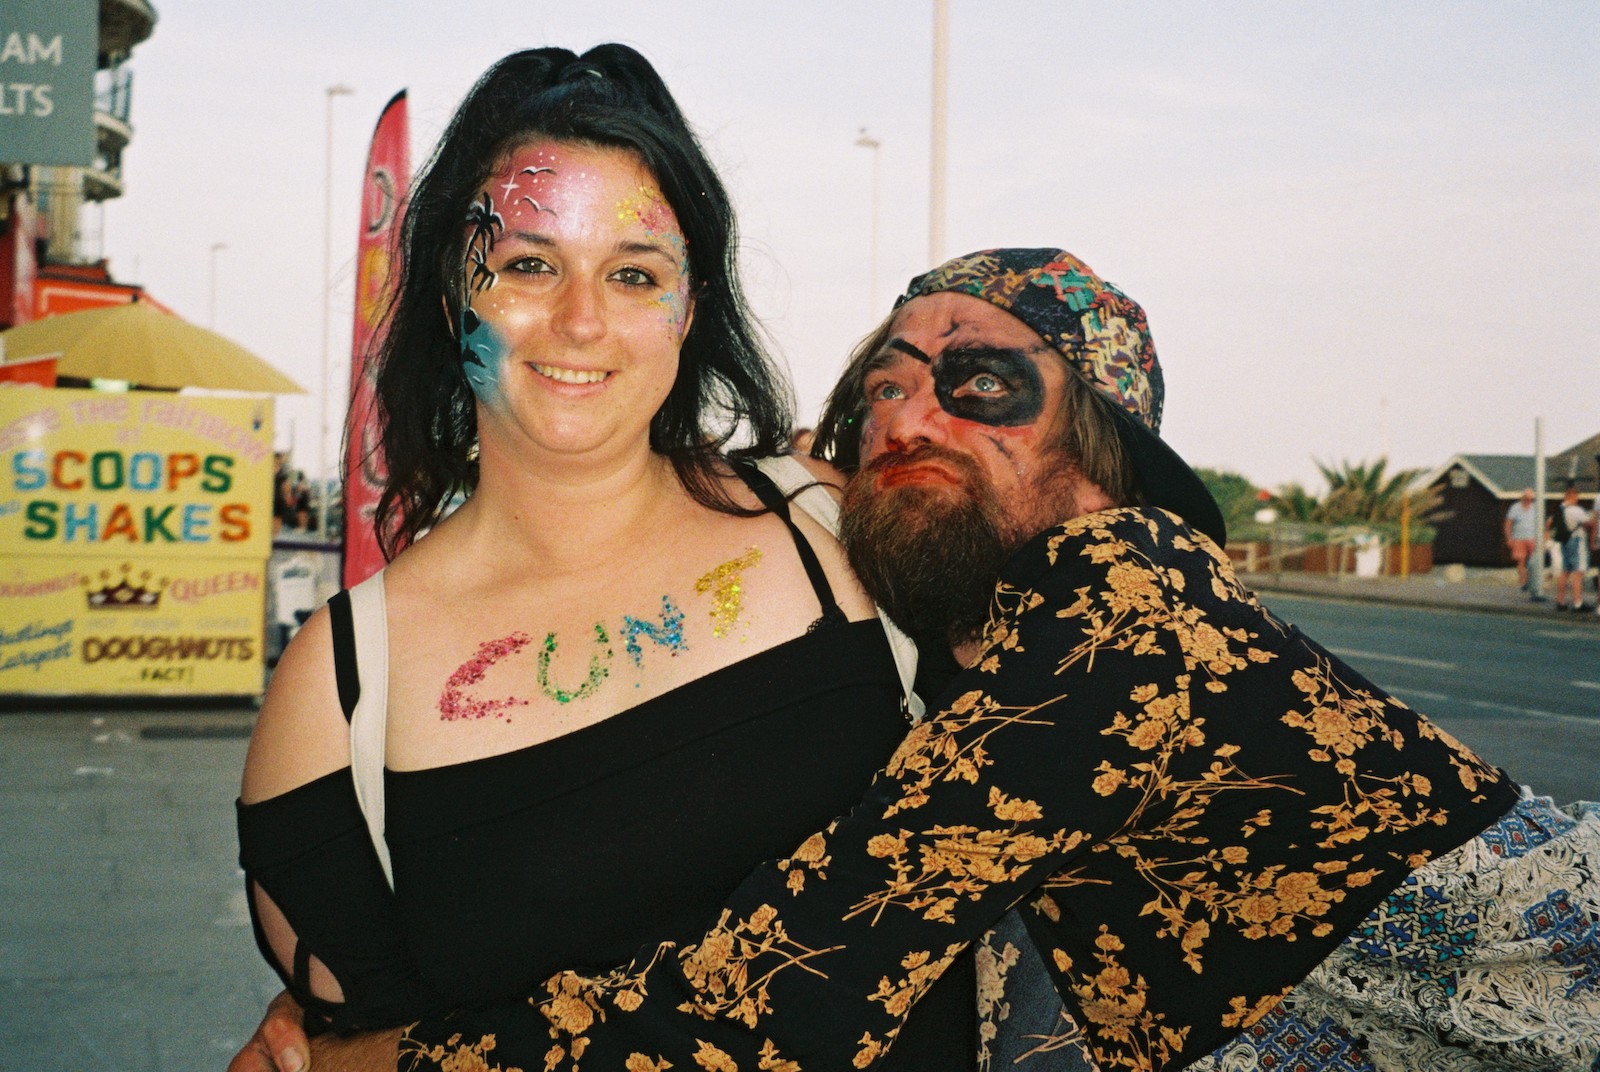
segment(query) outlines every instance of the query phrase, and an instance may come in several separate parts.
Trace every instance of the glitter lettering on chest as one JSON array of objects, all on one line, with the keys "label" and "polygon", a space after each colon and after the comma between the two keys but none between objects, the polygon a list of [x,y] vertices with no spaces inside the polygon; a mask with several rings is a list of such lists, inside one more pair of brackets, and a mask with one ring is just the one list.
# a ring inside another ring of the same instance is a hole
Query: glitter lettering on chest
[{"label": "glitter lettering on chest", "polygon": [[[529,647],[534,638],[519,630],[499,639],[482,642],[474,654],[451,674],[437,704],[444,721],[478,720],[495,717],[509,722],[511,708],[529,705],[529,700],[515,696],[481,699],[466,694],[470,687],[481,684],[492,667]],[[548,632],[536,653],[536,681],[542,695],[563,705],[592,696],[609,677],[614,655],[611,638],[603,622],[593,625],[593,647],[584,681],[572,688],[552,682],[551,664],[559,649],[556,632]],[[760,563],[763,553],[753,545],[742,555],[717,566],[696,581],[695,593],[712,597],[710,613],[714,636],[720,638],[729,635],[743,612],[742,573]],[[662,596],[660,622],[624,614],[621,635],[624,648],[635,669],[643,669],[644,638],[674,656],[689,650],[684,631],[685,615],[668,594]]]},{"label": "glitter lettering on chest", "polygon": [[742,572],[755,566],[761,561],[762,551],[752,546],[743,555],[717,566],[695,582],[696,594],[710,594],[712,598],[710,613],[714,637],[725,637],[732,629],[743,609]]},{"label": "glitter lettering on chest", "polygon": [[449,678],[439,700],[439,709],[443,720],[476,720],[493,716],[509,722],[509,708],[526,705],[529,701],[515,697],[481,700],[464,695],[465,689],[482,681],[490,667],[501,660],[520,651],[530,643],[532,638],[522,632],[515,632],[505,637],[481,643],[473,656],[459,667]]},{"label": "glitter lettering on chest", "polygon": [[671,655],[676,655],[687,650],[687,644],[683,634],[684,615],[675,605],[669,596],[663,595],[660,625],[628,615],[623,616],[623,634],[624,646],[636,669],[642,669],[643,648],[638,638],[642,635],[658,646],[666,647]]},{"label": "glitter lettering on chest", "polygon": [[549,671],[551,660],[557,650],[556,633],[548,633],[537,657],[537,681],[544,695],[563,704],[586,698],[594,693],[609,675],[609,665],[614,655],[607,632],[601,622],[593,626],[598,651],[591,656],[587,676],[584,682],[576,688],[569,690],[551,684]]}]

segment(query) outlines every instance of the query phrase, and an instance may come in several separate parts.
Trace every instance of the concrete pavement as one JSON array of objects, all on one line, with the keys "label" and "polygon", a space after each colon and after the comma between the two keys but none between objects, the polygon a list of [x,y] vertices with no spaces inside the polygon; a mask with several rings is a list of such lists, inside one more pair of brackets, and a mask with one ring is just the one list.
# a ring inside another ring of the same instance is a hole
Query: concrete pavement
[{"label": "concrete pavement", "polygon": [[254,710],[247,708],[207,707],[141,711],[87,709],[0,713],[0,967],[0,1069],[21,1072],[45,1069],[117,1072],[220,1072],[253,1027],[277,982],[254,950],[236,859],[232,806]]},{"label": "concrete pavement", "polygon": [[[1511,570],[1472,570],[1451,574],[1443,569],[1408,577],[1368,577],[1296,572],[1240,573],[1241,581],[1258,592],[1278,592],[1406,606],[1433,607],[1569,622],[1600,628],[1600,614],[1589,612],[1556,612],[1553,600],[1553,580],[1545,585],[1545,601],[1535,602],[1518,586]],[[1592,604],[1595,597],[1592,577],[1585,585],[1584,594]]]}]

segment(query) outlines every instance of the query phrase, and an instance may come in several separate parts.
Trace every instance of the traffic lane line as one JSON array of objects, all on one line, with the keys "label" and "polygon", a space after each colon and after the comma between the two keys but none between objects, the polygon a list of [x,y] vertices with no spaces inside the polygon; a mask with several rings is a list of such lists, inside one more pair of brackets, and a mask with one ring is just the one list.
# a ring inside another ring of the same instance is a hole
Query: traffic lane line
[{"label": "traffic lane line", "polygon": [[1397,688],[1389,691],[1403,697],[1417,697],[1432,703],[1462,704],[1483,710],[1545,720],[1592,726],[1597,724],[1600,720],[1596,718],[1478,700],[1458,700],[1449,695],[1426,690],[1407,688]]},{"label": "traffic lane line", "polygon": [[1457,663],[1355,649],[1331,647],[1326,650],[1343,658],[1366,659],[1389,662],[1416,667],[1446,671],[1455,671],[1460,669]]}]

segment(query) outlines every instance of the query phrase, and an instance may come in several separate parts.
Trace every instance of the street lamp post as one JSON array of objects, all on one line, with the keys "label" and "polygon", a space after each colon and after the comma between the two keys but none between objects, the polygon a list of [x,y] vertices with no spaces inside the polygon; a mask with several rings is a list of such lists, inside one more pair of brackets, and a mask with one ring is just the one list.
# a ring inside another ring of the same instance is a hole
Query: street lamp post
[{"label": "street lamp post", "polygon": [[880,142],[868,135],[866,128],[862,127],[854,145],[872,150],[872,175],[869,270],[869,318],[878,315],[876,284],[878,276],[879,222],[879,156]]},{"label": "street lamp post", "polygon": [[216,323],[217,273],[217,254],[227,248],[227,244],[218,242],[211,244],[210,249],[208,307],[208,320],[207,327],[215,331]]},{"label": "street lamp post", "polygon": [[946,129],[949,7],[948,0],[934,0],[933,11],[932,108],[930,171],[929,265],[938,265],[944,258]]},{"label": "street lamp post", "polygon": [[329,337],[332,263],[332,175],[333,141],[333,103],[336,96],[351,95],[354,91],[346,85],[336,84],[326,88],[325,136],[325,200],[321,356],[321,416],[318,446],[318,469],[319,485],[318,531],[320,539],[327,540],[328,488],[327,442],[329,431],[331,381]]}]

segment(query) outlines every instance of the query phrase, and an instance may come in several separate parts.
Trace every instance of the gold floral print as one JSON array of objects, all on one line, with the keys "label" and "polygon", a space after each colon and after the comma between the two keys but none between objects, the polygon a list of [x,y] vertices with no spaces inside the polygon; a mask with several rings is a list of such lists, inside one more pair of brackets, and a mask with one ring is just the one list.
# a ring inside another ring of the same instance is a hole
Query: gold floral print
[{"label": "gold floral print", "polygon": [[[1100,1067],[1140,1069],[1159,1067],[1183,1050],[1189,1027],[1174,1028],[1164,1023],[1165,1015],[1150,1007],[1147,981],[1121,964],[1118,954],[1127,947],[1103,923],[1094,942],[1096,967],[1094,971],[1072,976],[1080,981],[1071,986],[1082,1018],[1098,1039],[1094,1050]],[[1072,958],[1060,948],[1051,951],[1055,965],[1064,975],[1073,972]]]},{"label": "gold floral print", "polygon": [[702,1015],[726,1016],[753,1028],[771,1009],[768,987],[776,974],[791,967],[816,972],[807,962],[840,947],[813,949],[791,939],[775,908],[763,904],[747,919],[729,925],[730,913],[725,912],[700,946],[687,948],[681,957],[685,977],[697,995],[693,1010]]},{"label": "gold floral print", "polygon": [[[1353,757],[1378,739],[1398,750],[1404,747],[1404,737],[1390,725],[1388,703],[1368,691],[1346,685],[1328,660],[1319,658],[1308,668],[1294,672],[1293,681],[1310,706],[1305,710],[1291,709],[1281,717],[1285,724],[1307,731],[1315,745],[1307,754],[1314,763],[1331,763],[1346,782],[1343,799],[1312,809],[1324,818],[1313,825],[1326,834],[1322,847],[1361,841],[1373,833],[1404,830],[1441,820],[1437,812],[1427,805],[1432,795],[1432,781],[1422,772],[1408,771],[1383,779],[1364,772]],[[1467,765],[1462,755],[1454,755],[1451,763],[1459,771]],[[1476,786],[1477,771],[1461,782],[1468,790]]]},{"label": "gold floral print", "polygon": [[[1022,550],[999,581],[978,655],[904,740],[858,807],[745,881],[704,936],[643,951],[632,966],[601,976],[556,975],[534,999],[468,1021],[445,1020],[412,1033],[434,1069],[480,1033],[521,1062],[554,1070],[637,1068],[869,1068],[889,1052],[909,1009],[955,955],[1014,907],[1026,915],[1026,936],[1070,1013],[1034,1050],[1070,1044],[1076,1024],[1102,1070],[1157,1070],[1189,1064],[1272,1010],[1411,869],[1470,838],[1511,806],[1510,784],[1471,752],[1270,614],[1237,580],[1219,548],[1163,512],[1123,508],[1072,519]],[[1004,945],[989,948],[978,1000],[989,1011],[980,1051],[1006,1030],[1004,980],[1015,961]],[[442,1051],[422,1039],[459,1036]],[[506,1050],[513,1025],[522,1042]]]},{"label": "gold floral print", "polygon": [[[943,954],[937,958],[927,949],[906,954],[899,965],[906,974],[892,981],[888,976],[881,977],[876,989],[868,998],[869,1002],[880,1003],[885,1011],[897,1024],[903,1022],[918,998],[925,993],[965,948],[965,943],[954,943],[945,947]],[[852,1061],[854,1067],[867,1067],[898,1033],[898,1027],[888,1031],[883,1039],[874,1039],[869,1032],[860,1041],[861,1049]]]},{"label": "gold floral print", "polygon": [[496,1048],[496,1039],[492,1034],[481,1036],[478,1043],[465,1044],[460,1033],[453,1034],[444,1042],[429,1046],[410,1038],[409,1031],[401,1039],[399,1066],[401,1072],[429,1067],[436,1068],[443,1072],[522,1072],[522,1068],[491,1063],[487,1055]]}]

